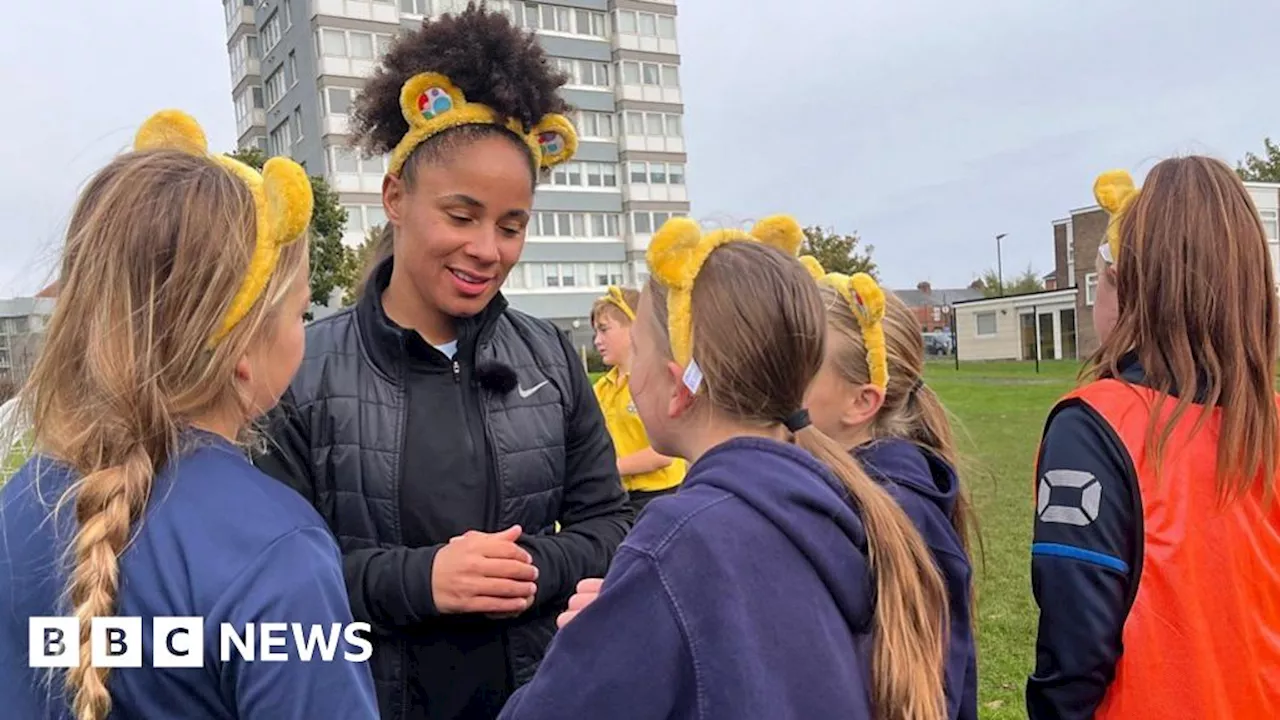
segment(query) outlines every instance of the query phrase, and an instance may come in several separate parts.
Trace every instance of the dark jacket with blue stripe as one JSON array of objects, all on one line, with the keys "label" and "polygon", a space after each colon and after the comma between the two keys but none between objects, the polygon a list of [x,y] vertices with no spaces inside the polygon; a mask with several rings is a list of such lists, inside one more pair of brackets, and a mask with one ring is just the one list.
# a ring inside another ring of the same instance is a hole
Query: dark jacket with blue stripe
[{"label": "dark jacket with blue stripe", "polygon": [[[375,648],[371,663],[384,720],[494,718],[510,693],[532,677],[555,631],[554,620],[580,579],[603,576],[631,521],[610,438],[587,378],[566,337],[550,323],[513,311],[499,295],[479,317],[458,320],[458,352],[452,359],[387,319],[379,297],[389,281],[391,262],[387,260],[371,280],[373,288],[356,307],[309,325],[304,362],[269,426],[270,451],[257,464],[305,495],[336,535],[344,555],[344,572],[355,619],[373,624]],[[520,544],[532,555],[539,572],[534,607],[512,620],[439,613],[431,596],[435,554],[450,538],[471,529],[495,532],[516,524],[524,529]],[[474,369],[497,364],[515,370],[517,387],[483,388]]]},{"label": "dark jacket with blue stripe", "polygon": [[[1033,531],[1031,575],[1034,595],[1040,610],[1035,669],[1027,683],[1027,709],[1031,720],[1092,718],[1113,679],[1121,655],[1123,628],[1137,591],[1143,550],[1142,509],[1135,468],[1122,442],[1107,422],[1081,400],[1067,400],[1055,407],[1046,424],[1037,465],[1039,507]],[[1092,475],[1101,490],[1096,503],[1072,483],[1057,480],[1081,473]],[[1144,385],[1146,375],[1133,356],[1121,362],[1121,376],[1127,382]],[[1085,512],[1059,512],[1055,508],[1081,508]]]}]

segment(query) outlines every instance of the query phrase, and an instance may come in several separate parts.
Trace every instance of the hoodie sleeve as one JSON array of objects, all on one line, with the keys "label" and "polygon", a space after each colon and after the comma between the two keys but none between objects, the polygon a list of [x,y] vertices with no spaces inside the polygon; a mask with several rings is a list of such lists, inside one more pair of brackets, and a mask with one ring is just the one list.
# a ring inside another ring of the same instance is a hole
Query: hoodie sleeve
[{"label": "hoodie sleeve", "polygon": [[[633,516],[618,474],[613,444],[593,390],[585,373],[575,367],[570,369],[572,402],[566,429],[566,468],[565,487],[559,520],[561,528],[556,534],[524,537],[519,543],[529,551],[539,572],[534,608],[566,602],[580,580],[604,576],[614,553],[630,528]],[[572,364],[578,361],[566,335],[560,333],[561,347]]]},{"label": "hoodie sleeve", "polygon": [[1031,720],[1092,718],[1115,675],[1116,665],[1122,653],[1122,629],[1136,590],[1142,546],[1140,502],[1132,463],[1115,433],[1086,404],[1074,403],[1062,406],[1048,421],[1038,461],[1037,516],[1034,522],[1031,571],[1034,596],[1040,610],[1034,671],[1027,683],[1027,709]]},{"label": "hoodie sleeve", "polygon": [[[435,555],[443,545],[416,548],[403,547],[343,550],[343,568],[352,611],[355,619],[385,628],[415,626],[439,615],[432,597],[431,579]],[[329,502],[321,502],[322,494],[317,486],[311,459],[310,432],[306,415],[296,406],[292,391],[287,392],[268,417],[266,427],[267,449],[253,459],[258,468],[301,493],[332,528],[336,510]]]},{"label": "hoodie sleeve", "polygon": [[504,708],[499,720],[559,720],[563,718],[609,718],[613,720],[648,720],[671,717],[676,709],[696,704],[695,669],[685,631],[659,566],[649,555],[630,548],[621,549],[597,599],[558,633],[533,680],[515,693]]},{"label": "hoodie sleeve", "polygon": [[[315,653],[309,662],[300,659],[298,642],[293,639],[293,624],[299,624],[308,633],[314,625],[326,630],[337,624],[344,629],[352,620],[332,538],[322,527],[302,528],[279,539],[251,562],[224,593],[209,616],[231,624],[240,633],[252,622],[257,633],[266,632],[266,623],[280,623],[280,631],[271,635],[284,641],[272,649],[287,656],[284,661],[244,660],[233,646],[230,662],[220,665],[220,679],[229,707],[235,708],[237,717],[282,720],[377,720],[378,711],[371,673],[366,661],[347,661],[345,653],[360,655],[363,649],[338,637],[336,641],[311,646]],[[332,660],[326,660],[320,646],[333,649]],[[216,631],[208,637],[219,637]]]}]

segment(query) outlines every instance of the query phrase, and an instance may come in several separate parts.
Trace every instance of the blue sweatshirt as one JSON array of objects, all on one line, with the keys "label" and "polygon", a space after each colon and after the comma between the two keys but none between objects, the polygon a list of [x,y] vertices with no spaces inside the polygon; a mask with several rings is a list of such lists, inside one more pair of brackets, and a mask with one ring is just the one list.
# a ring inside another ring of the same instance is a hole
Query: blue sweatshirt
[{"label": "blue sweatshirt", "polygon": [[865,531],[840,482],[808,453],[792,445],[756,438],[737,438],[715,447],[690,467],[680,493],[652,500],[618,551],[598,598],[557,634],[536,676],[506,704],[501,720],[604,718],[612,720],[811,720],[815,718],[870,718],[869,686],[873,585],[868,569]]},{"label": "blue sweatshirt", "polygon": [[954,469],[938,456],[909,441],[898,439],[885,439],[855,448],[855,455],[868,473],[892,495],[909,517],[928,545],[946,584],[950,610],[950,634],[946,660],[945,675],[948,717],[961,720],[977,720],[977,655],[971,619],[971,563],[951,522],[959,489],[959,481]]},{"label": "blue sweatshirt", "polygon": [[[113,699],[113,718],[266,719],[276,720],[371,719],[378,718],[371,676],[366,663],[345,661],[343,652],[359,653],[362,648],[339,641],[333,661],[300,662],[291,631],[286,644],[272,649],[289,654],[287,662],[243,661],[233,645],[230,662],[220,662],[220,623],[231,623],[242,637],[247,623],[275,622],[321,624],[352,622],[336,543],[316,512],[294,491],[256,470],[238,449],[224,440],[202,433],[189,435],[185,452],[155,479],[149,503],[136,534],[120,560],[120,586],[115,615],[142,617],[142,667],[112,669],[107,683]],[[74,528],[74,506],[68,504],[53,523],[48,515],[74,476],[47,460],[32,459],[0,491],[0,648],[0,698],[4,698],[3,716],[31,720],[72,717],[61,694],[64,675],[58,670],[50,682],[49,670],[28,668],[28,620],[33,616],[70,615],[61,602],[67,576],[58,568]],[[156,616],[201,616],[205,622],[203,668],[157,668],[152,666],[152,619]]]}]

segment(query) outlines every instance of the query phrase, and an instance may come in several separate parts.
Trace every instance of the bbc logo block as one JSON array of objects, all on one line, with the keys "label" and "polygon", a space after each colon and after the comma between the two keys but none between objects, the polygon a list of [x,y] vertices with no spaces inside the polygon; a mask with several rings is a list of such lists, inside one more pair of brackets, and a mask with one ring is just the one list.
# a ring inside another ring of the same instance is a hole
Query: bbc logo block
[{"label": "bbc logo block", "polygon": [[[143,667],[143,638],[142,617],[93,617],[90,626],[90,664],[95,667],[134,668]],[[77,617],[31,617],[29,623],[29,665],[34,668],[68,668],[80,665],[80,630]],[[151,664],[155,667],[203,667],[203,619],[198,617],[155,617],[153,621]]]}]

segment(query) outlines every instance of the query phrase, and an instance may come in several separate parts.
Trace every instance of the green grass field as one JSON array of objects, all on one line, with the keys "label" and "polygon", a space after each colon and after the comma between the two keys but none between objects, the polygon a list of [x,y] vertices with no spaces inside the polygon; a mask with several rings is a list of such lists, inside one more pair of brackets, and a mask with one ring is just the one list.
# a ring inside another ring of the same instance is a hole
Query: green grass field
[{"label": "green grass field", "polygon": [[948,361],[929,365],[925,380],[940,396],[951,414],[966,459],[963,477],[975,502],[983,548],[974,565],[978,583],[979,707],[983,719],[1025,718],[1023,689],[1034,658],[1035,610],[1029,579],[1030,530],[1033,517],[1034,461],[1043,423],[1054,401],[1074,385],[1078,365],[1073,362],[1045,362],[1037,373],[1034,363],[963,363],[958,370]]}]

